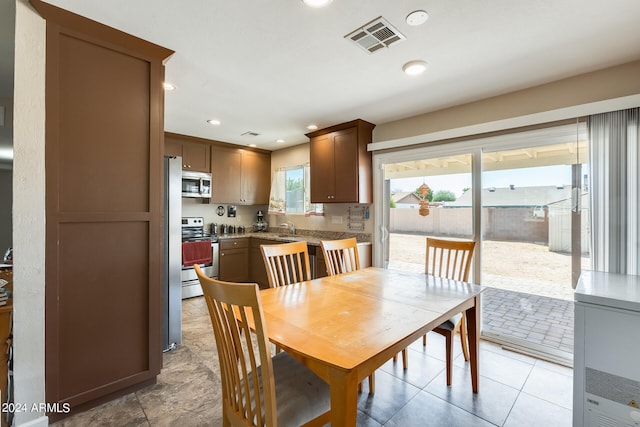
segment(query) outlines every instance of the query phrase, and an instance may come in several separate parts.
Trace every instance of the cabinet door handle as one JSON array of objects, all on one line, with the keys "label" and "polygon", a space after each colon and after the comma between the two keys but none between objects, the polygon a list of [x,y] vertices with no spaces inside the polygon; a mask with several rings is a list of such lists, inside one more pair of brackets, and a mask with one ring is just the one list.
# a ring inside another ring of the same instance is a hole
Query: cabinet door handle
[{"label": "cabinet door handle", "polygon": [[222,253],[221,252],[220,256],[224,256],[226,254]]}]

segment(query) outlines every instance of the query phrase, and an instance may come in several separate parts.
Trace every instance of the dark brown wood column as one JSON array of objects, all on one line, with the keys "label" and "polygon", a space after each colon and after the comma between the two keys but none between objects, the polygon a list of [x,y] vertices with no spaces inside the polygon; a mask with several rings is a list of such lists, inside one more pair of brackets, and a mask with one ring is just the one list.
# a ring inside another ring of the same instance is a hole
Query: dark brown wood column
[{"label": "dark brown wood column", "polygon": [[46,398],[48,403],[69,402],[74,412],[153,382],[161,369],[163,208],[162,187],[164,61],[174,52],[37,0],[30,0],[33,6],[47,22],[46,77],[46,149]]}]

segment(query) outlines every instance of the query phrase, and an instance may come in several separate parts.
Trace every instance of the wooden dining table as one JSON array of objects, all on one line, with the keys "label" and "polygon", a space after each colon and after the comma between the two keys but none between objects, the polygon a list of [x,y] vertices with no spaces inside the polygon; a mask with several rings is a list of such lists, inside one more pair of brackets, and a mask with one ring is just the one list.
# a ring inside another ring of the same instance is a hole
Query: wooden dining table
[{"label": "wooden dining table", "polygon": [[470,358],[470,367],[473,391],[478,392],[478,371],[481,286],[441,278],[419,273],[371,267],[355,271],[261,291],[261,301],[270,340],[302,362],[330,385],[331,403],[331,422],[333,426],[356,426],[358,384],[400,351],[456,313],[466,311]]}]

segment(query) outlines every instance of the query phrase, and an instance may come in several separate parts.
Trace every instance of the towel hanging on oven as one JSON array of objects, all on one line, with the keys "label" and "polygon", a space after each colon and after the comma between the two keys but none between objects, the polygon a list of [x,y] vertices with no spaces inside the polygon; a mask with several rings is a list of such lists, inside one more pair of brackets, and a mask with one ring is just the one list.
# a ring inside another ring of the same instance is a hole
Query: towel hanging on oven
[{"label": "towel hanging on oven", "polygon": [[190,241],[182,243],[182,261],[184,267],[190,267],[196,264],[212,264],[212,251],[210,239],[205,241]]}]

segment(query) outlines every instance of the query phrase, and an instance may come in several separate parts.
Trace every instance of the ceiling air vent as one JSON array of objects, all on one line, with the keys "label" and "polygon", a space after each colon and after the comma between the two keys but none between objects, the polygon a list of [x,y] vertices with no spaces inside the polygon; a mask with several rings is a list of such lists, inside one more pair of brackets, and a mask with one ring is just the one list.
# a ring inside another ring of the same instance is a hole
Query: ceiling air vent
[{"label": "ceiling air vent", "polygon": [[356,44],[370,53],[373,53],[385,47],[389,47],[393,43],[406,39],[406,37],[390,24],[387,20],[382,17],[378,17],[360,28],[345,36]]},{"label": "ceiling air vent", "polygon": [[256,137],[254,136],[258,136],[261,134],[252,131],[248,131],[243,133],[242,132],[241,136],[251,136]]}]

